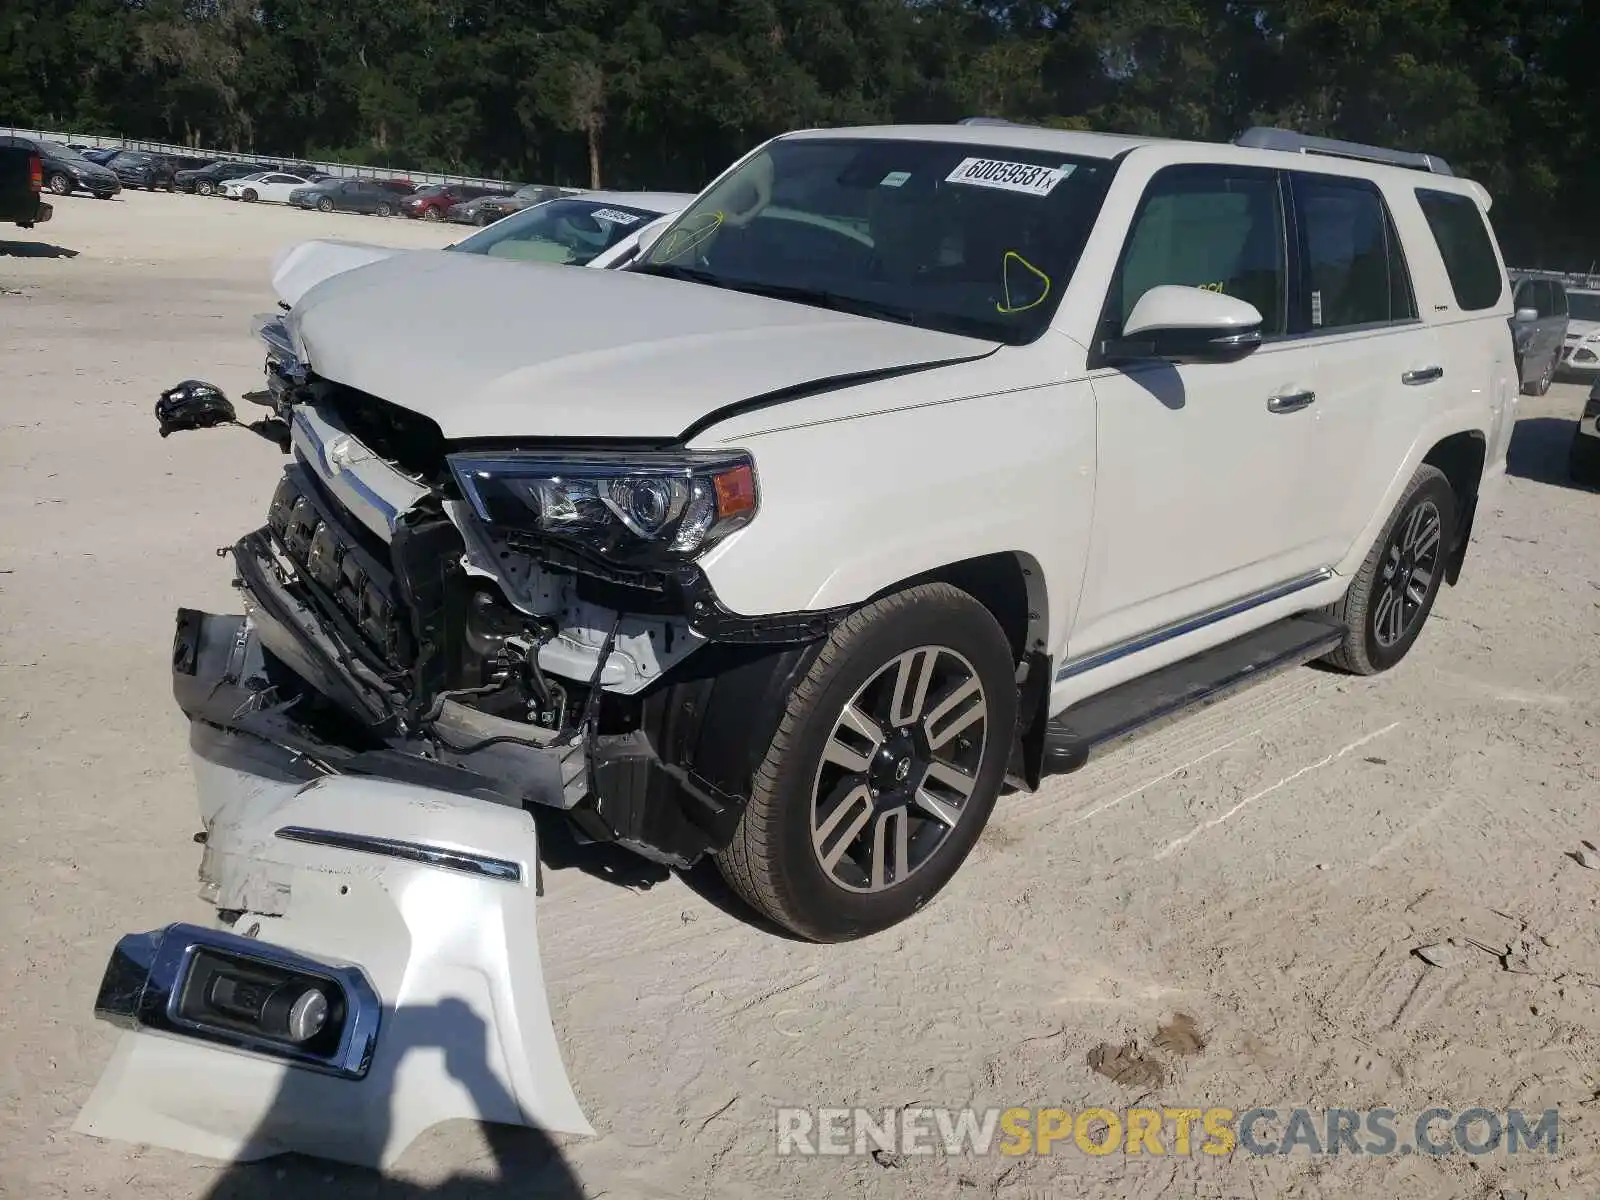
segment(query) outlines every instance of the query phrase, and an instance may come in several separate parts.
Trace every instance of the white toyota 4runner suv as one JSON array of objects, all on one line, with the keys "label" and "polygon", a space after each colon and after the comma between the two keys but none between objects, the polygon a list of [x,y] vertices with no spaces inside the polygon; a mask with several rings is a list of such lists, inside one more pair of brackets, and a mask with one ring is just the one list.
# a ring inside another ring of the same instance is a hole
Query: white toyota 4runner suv
[{"label": "white toyota 4runner suv", "polygon": [[[804,132],[770,140],[722,174],[623,271],[574,271],[448,251],[411,253],[336,275],[257,328],[268,344],[268,424],[292,454],[262,526],[231,548],[244,615],[179,612],[173,669],[209,814],[260,777],[377,776],[503,805],[564,809],[580,834],[680,867],[711,854],[736,891],[764,914],[808,939],[850,939],[900,922],[934,898],[971,850],[1002,791],[1080,767],[1096,749],[1270,670],[1319,658],[1360,674],[1395,666],[1418,638],[1441,584],[1458,579],[1480,495],[1502,477],[1518,396],[1508,280],[1486,218],[1489,196],[1430,157],[1255,129],[1226,146],[975,123]],[[227,404],[198,385],[164,398],[166,418]],[[380,852],[447,859],[453,851],[395,840]],[[278,835],[336,846],[347,835],[300,829]],[[464,867],[490,876],[510,866],[473,857]]]}]

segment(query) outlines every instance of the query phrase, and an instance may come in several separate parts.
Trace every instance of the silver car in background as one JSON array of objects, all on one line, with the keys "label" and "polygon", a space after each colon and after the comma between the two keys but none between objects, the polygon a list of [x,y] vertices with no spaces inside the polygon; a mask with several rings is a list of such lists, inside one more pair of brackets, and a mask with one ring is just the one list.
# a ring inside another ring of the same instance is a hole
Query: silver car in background
[{"label": "silver car in background", "polygon": [[1561,362],[1568,326],[1568,295],[1560,279],[1530,276],[1513,278],[1515,288],[1513,328],[1520,369],[1523,394],[1543,395],[1549,391]]}]

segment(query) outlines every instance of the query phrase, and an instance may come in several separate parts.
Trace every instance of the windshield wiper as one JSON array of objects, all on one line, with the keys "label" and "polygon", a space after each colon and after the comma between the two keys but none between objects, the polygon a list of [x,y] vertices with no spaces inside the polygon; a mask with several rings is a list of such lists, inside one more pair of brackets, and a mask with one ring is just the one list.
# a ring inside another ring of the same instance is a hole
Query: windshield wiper
[{"label": "windshield wiper", "polygon": [[718,287],[727,287],[732,286],[714,273],[700,269],[668,264],[644,264],[628,268],[638,273],[705,284]]}]

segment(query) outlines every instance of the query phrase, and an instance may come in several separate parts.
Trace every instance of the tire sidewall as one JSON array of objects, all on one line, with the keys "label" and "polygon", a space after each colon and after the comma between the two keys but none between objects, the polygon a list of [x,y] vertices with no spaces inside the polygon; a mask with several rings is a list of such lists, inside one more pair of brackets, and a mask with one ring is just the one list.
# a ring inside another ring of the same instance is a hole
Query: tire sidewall
[{"label": "tire sidewall", "polygon": [[[1015,670],[1007,640],[992,616],[973,599],[958,606],[937,599],[902,610],[847,639],[845,655],[830,664],[819,657],[807,677],[823,685],[804,707],[798,730],[775,763],[769,750],[768,763],[778,781],[770,796],[774,820],[770,830],[773,881],[789,911],[804,915],[800,933],[820,941],[844,940],[874,933],[906,919],[930,902],[961,866],[984,829],[1004,779],[1017,710]],[[987,740],[975,787],[962,819],[937,850],[935,860],[922,866],[904,883],[880,893],[855,893],[838,886],[818,862],[812,843],[812,791],[817,767],[843,707],[867,681],[901,653],[926,645],[944,646],[963,655],[975,668],[989,702]],[[796,699],[791,697],[790,716],[795,715]]]},{"label": "tire sidewall", "polygon": [[213,194],[216,189],[209,181],[200,181],[196,186],[197,192],[203,196],[208,196]]},{"label": "tire sidewall", "polygon": [[49,177],[48,184],[50,191],[54,194],[60,196],[68,195],[73,189],[71,178],[62,173],[54,173]]},{"label": "tire sidewall", "polygon": [[325,198],[317,201],[317,209],[321,212],[327,213],[333,211],[334,206],[331,200]]},{"label": "tire sidewall", "polygon": [[[1429,476],[1407,494],[1405,501],[1398,507],[1394,518],[1386,527],[1379,545],[1379,569],[1372,577],[1373,592],[1364,607],[1362,635],[1366,658],[1380,671],[1389,669],[1405,657],[1425,627],[1442,584],[1454,540],[1458,516],[1454,492],[1442,474]],[[1441,514],[1440,547],[1433,576],[1421,610],[1412,627],[1393,645],[1385,647],[1378,642],[1375,630],[1377,588],[1381,581],[1381,564],[1395,535],[1418,505],[1431,499]]]}]

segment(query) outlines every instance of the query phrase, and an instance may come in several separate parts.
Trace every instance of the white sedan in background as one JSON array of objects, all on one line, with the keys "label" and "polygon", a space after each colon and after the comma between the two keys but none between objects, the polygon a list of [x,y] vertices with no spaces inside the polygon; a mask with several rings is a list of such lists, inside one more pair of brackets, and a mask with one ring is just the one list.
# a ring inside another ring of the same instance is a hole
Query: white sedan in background
[{"label": "white sedan in background", "polygon": [[221,194],[230,199],[249,202],[260,201],[287,203],[292,192],[297,189],[313,186],[319,180],[281,172],[259,172],[254,174],[228,181],[221,187]]}]

